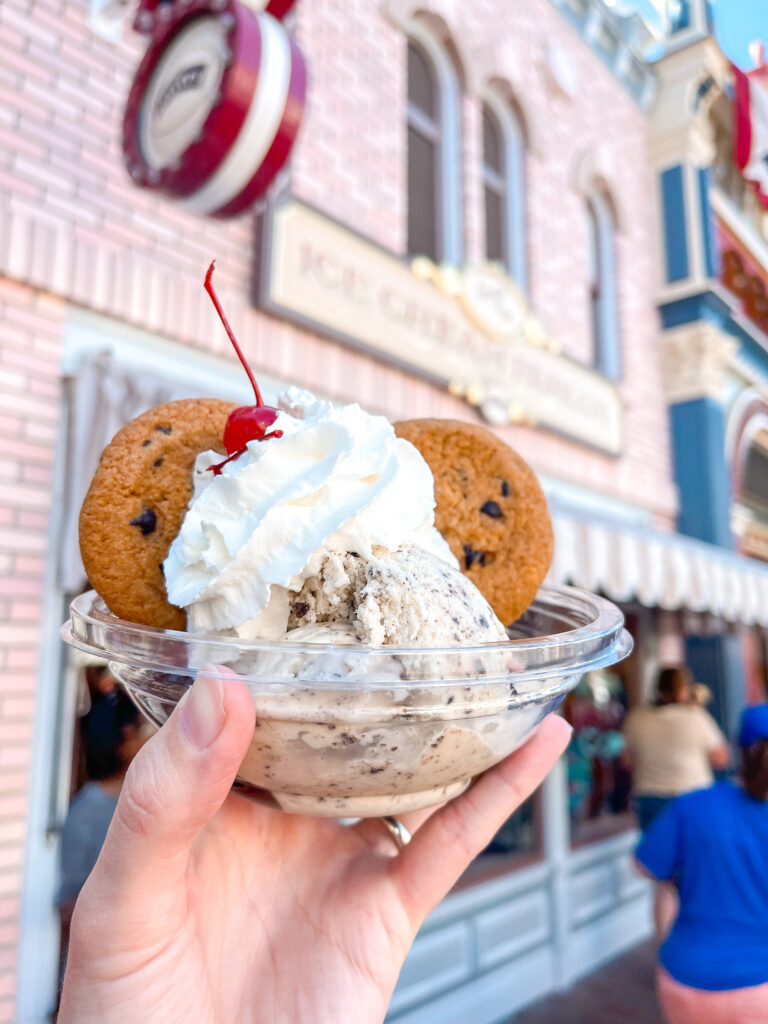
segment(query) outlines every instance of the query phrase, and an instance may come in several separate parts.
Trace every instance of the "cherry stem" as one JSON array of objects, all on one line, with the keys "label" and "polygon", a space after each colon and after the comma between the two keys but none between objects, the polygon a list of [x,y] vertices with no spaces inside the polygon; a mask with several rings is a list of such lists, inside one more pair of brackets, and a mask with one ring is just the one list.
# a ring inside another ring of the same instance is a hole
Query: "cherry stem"
[{"label": "cherry stem", "polygon": [[[247,451],[247,448],[242,448],[228,456],[225,460],[217,464],[213,464],[207,468],[207,471],[212,471],[216,477],[221,474],[223,467]],[[261,437],[254,440],[263,441],[273,438],[281,438],[284,434],[283,430],[276,430]]]},{"label": "cherry stem", "polygon": [[235,337],[230,325],[217,297],[212,284],[212,276],[216,260],[213,260],[210,265],[206,274],[204,286],[210,297],[240,361],[250,381],[254,391],[257,405],[263,407],[264,403],[256,381]]}]

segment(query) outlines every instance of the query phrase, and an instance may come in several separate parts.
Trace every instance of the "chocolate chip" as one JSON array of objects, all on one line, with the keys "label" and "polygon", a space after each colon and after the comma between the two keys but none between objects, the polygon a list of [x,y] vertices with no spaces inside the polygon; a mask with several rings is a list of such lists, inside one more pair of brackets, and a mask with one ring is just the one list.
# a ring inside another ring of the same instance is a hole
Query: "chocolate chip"
[{"label": "chocolate chip", "polygon": [[142,446],[145,447],[149,446],[151,443],[151,439],[148,439],[144,441]]},{"label": "chocolate chip", "polygon": [[156,426],[155,430],[167,435],[170,435],[172,432],[172,427],[168,426]]},{"label": "chocolate chip", "polygon": [[487,500],[480,509],[480,512],[485,515],[496,519],[503,518],[503,513],[497,502],[491,500]]},{"label": "chocolate chip", "polygon": [[479,619],[479,624],[483,627],[487,628],[489,626],[489,622],[485,616],[481,616]]},{"label": "chocolate chip", "polygon": [[156,527],[156,513],[151,509],[145,508],[140,515],[130,521],[130,525],[138,527],[145,536],[153,532]]},{"label": "chocolate chip", "polygon": [[309,610],[309,605],[304,602],[298,602],[293,605],[293,612],[296,617],[301,618],[305,616]]},{"label": "chocolate chip", "polygon": [[162,464],[163,463],[163,459],[164,458],[160,457],[155,460],[154,459],[153,465],[155,468],[159,468]]},{"label": "chocolate chip", "polygon": [[485,552],[473,549],[470,544],[463,544],[465,568],[468,569],[476,562],[483,566],[485,562]]},{"label": "chocolate chip", "polygon": [[453,695],[449,696],[446,702],[446,704],[451,704],[454,700],[455,699]]},{"label": "chocolate chip", "polygon": [[510,493],[510,486],[506,480],[501,480],[501,493],[503,497],[508,497]]},{"label": "chocolate chip", "polygon": [[381,772],[385,770],[385,766],[380,766],[382,767],[370,767],[369,771],[371,775],[372,774],[375,774]]}]

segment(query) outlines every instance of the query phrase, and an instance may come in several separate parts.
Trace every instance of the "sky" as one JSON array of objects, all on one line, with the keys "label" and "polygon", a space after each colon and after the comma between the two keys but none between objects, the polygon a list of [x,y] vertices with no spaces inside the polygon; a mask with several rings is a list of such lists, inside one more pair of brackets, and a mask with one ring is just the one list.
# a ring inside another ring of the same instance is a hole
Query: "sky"
[{"label": "sky", "polygon": [[768,0],[715,0],[712,6],[716,32],[721,49],[732,61],[743,68],[749,68],[753,65],[748,52],[749,43],[756,39],[762,39],[768,52]]}]

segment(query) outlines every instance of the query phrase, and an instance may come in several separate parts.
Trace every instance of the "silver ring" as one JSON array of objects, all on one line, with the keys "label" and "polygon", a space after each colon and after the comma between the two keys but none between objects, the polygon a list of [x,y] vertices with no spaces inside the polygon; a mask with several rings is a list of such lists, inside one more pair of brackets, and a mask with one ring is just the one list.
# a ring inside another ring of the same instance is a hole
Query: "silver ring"
[{"label": "silver ring", "polygon": [[410,842],[412,837],[408,829],[395,816],[384,816],[380,819],[386,827],[393,839],[398,849],[401,853]]}]

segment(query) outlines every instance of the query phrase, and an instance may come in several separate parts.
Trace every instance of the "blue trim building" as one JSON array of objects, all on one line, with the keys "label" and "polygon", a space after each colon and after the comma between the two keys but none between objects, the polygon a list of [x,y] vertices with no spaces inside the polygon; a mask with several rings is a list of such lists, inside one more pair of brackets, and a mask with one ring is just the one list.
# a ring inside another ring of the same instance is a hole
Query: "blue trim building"
[{"label": "blue trim building", "polygon": [[[745,396],[768,382],[768,336],[745,315],[742,300],[723,283],[722,250],[730,247],[748,253],[754,268],[768,279],[768,249],[753,198],[732,163],[732,97],[730,69],[714,41],[710,8],[706,0],[689,0],[675,23],[678,27],[655,64],[662,94],[673,99],[652,113],[652,144],[658,184],[658,233],[661,247],[659,301],[675,475],[679,491],[678,531],[705,543],[754,556],[768,557],[768,543],[758,550],[744,539],[745,521],[740,489],[744,423],[739,422]],[[759,675],[765,684],[765,664],[750,664],[754,647],[744,630],[723,623],[689,620],[685,629],[686,660],[698,678],[714,691],[713,711],[731,733],[744,701],[766,696],[754,684]],[[768,514],[752,502],[747,527],[754,539],[768,529]],[[758,397],[753,414],[761,415]]]}]

